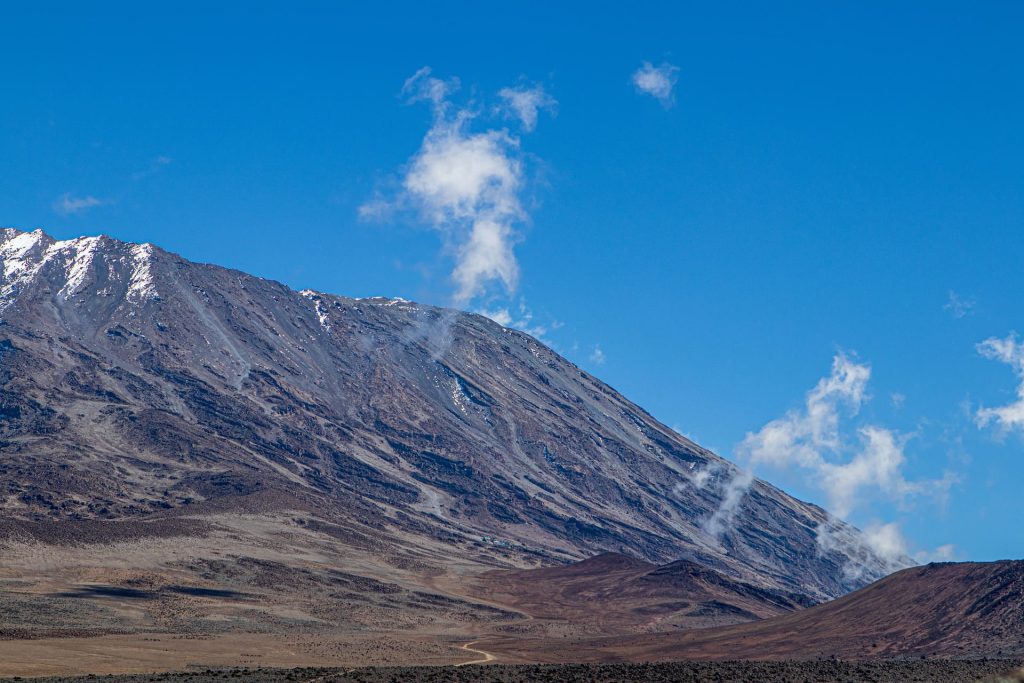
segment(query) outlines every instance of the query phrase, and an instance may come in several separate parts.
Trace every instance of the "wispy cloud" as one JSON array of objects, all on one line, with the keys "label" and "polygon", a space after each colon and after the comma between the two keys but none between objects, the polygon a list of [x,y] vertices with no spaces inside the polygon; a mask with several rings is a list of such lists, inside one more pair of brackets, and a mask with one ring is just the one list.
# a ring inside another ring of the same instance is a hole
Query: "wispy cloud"
[{"label": "wispy cloud", "polygon": [[449,96],[460,88],[460,80],[456,77],[446,79],[439,79],[431,75],[433,70],[427,65],[418,70],[403,83],[401,94],[407,97],[407,102],[429,101],[436,107],[442,108],[447,106],[446,102]]},{"label": "wispy cloud", "polygon": [[813,483],[825,493],[830,511],[845,519],[857,508],[865,491],[880,494],[891,501],[902,502],[918,494],[944,492],[952,482],[949,478],[935,481],[908,481],[904,476],[906,436],[878,425],[865,425],[856,430],[857,438],[850,441],[840,429],[840,420],[844,410],[854,416],[867,399],[867,386],[871,372],[869,365],[856,363],[843,353],[834,356],[831,374],[821,379],[807,396],[803,410],[789,412],[786,416],[769,422],[759,432],[748,434],[740,448],[753,466],[764,465],[781,468],[796,467],[811,474]]},{"label": "wispy cloud", "polygon": [[908,544],[897,522],[889,522],[891,523],[867,525],[863,530],[864,537],[867,544],[875,553],[890,562],[897,561],[901,558],[908,557],[909,553]]},{"label": "wispy cloud", "polygon": [[638,92],[650,95],[660,101],[662,105],[669,109],[674,103],[675,99],[674,90],[678,76],[679,68],[666,62],[656,67],[652,63],[644,61],[641,67],[632,74],[632,81]]},{"label": "wispy cloud", "polygon": [[166,167],[173,163],[173,159],[164,155],[158,155],[152,159],[146,168],[133,174],[132,175],[132,180],[137,181],[156,174]]},{"label": "wispy cloud", "polygon": [[552,329],[556,329],[562,325],[558,322],[553,322],[549,324],[540,324],[535,321],[533,312],[529,308],[524,300],[520,299],[516,307],[502,307],[489,310],[484,309],[478,312],[503,326],[519,330],[547,343],[551,343],[545,337]]},{"label": "wispy cloud", "polygon": [[868,366],[853,362],[844,353],[834,356],[831,374],[821,379],[807,395],[803,410],[791,410],[784,417],[769,422],[758,432],[748,434],[739,448],[754,466],[763,464],[781,467],[796,465],[807,468],[818,468],[824,461],[823,453],[838,451],[841,445],[839,431],[840,410],[845,406],[855,415],[864,400],[870,370]]},{"label": "wispy cloud", "polygon": [[395,211],[394,203],[387,200],[381,197],[377,197],[367,201],[360,205],[357,210],[360,219],[370,221],[385,221],[389,219]]},{"label": "wispy cloud", "polygon": [[[861,425],[852,438],[841,426],[842,418],[855,416],[868,398],[867,388],[871,373],[871,368],[841,353],[834,357],[830,374],[822,379],[807,394],[804,406],[768,423],[757,432],[749,433],[738,448],[738,454],[748,466],[748,470],[737,470],[722,487],[722,502],[706,528],[713,533],[720,533],[729,527],[753,478],[754,469],[765,468],[780,470],[793,469],[805,473],[809,484],[823,493],[830,513],[845,521],[855,512],[880,499],[904,506],[919,495],[942,499],[956,480],[952,474],[933,480],[909,480],[905,474],[905,449],[910,437],[877,425]],[[899,553],[906,558],[905,545],[897,524],[891,523],[869,528],[863,540],[881,557],[892,560]],[[834,529],[827,525],[819,531],[819,543],[828,548]]]},{"label": "wispy cloud", "polygon": [[487,310],[480,311],[480,314],[505,327],[511,327],[513,323],[513,318],[508,308],[501,308],[489,311]]},{"label": "wispy cloud", "polygon": [[[53,211],[62,216],[67,216],[84,213],[97,207],[114,205],[121,201],[130,190],[123,190],[111,197],[103,198],[92,195],[79,196],[69,192],[60,195],[52,204]],[[174,162],[169,156],[159,155],[152,158],[147,167],[130,175],[131,182],[136,182],[158,173],[163,169]]]},{"label": "wispy cloud", "polygon": [[[717,539],[729,529],[733,527],[735,518],[740,511],[743,500],[754,481],[754,474],[752,469],[734,468],[727,478],[720,478],[718,506],[711,516],[703,523],[703,528],[708,534]],[[708,472],[708,476],[704,478],[705,483],[711,477],[715,476],[716,472]]]},{"label": "wispy cloud", "polygon": [[84,212],[96,207],[104,205],[109,203],[109,201],[97,198],[91,195],[80,197],[74,196],[69,193],[65,193],[53,202],[52,208],[55,212],[61,215],[65,216]]},{"label": "wispy cloud", "polygon": [[948,293],[948,298],[943,307],[954,319],[961,319],[971,314],[976,306],[976,302],[972,299],[967,299],[960,296],[951,289]]},{"label": "wispy cloud", "polygon": [[525,131],[530,132],[536,128],[539,112],[545,110],[554,113],[558,102],[547,93],[541,85],[531,87],[507,87],[500,90],[498,94],[503,101],[503,109],[506,114],[516,117],[521,123]]},{"label": "wispy cloud", "polygon": [[[882,572],[887,573],[905,567],[909,559],[918,564],[953,560],[957,553],[956,548],[953,544],[945,544],[933,549],[926,549],[913,552],[899,522],[876,523],[865,525],[858,540],[847,537],[847,542],[862,543],[883,563]],[[824,550],[841,549],[842,543],[836,543],[841,532],[836,525],[830,525],[823,529],[819,529],[819,546]],[[844,574],[849,578],[859,578],[863,576],[866,566],[848,562],[843,568]]]},{"label": "wispy cloud", "polygon": [[929,551],[922,551],[915,553],[914,558],[919,564],[923,564],[931,562],[946,562],[955,561],[957,554],[957,550],[954,544],[946,544]]},{"label": "wispy cloud", "polygon": [[980,408],[976,414],[976,421],[980,427],[985,427],[994,422],[1004,432],[1015,430],[1024,430],[1024,343],[1020,342],[1014,332],[1004,338],[989,338],[977,345],[978,352],[986,358],[999,361],[1010,365],[1018,377],[1017,400],[1003,406],[994,408]]},{"label": "wispy cloud", "polygon": [[[529,219],[520,196],[525,184],[524,162],[519,138],[503,128],[491,128],[476,132],[472,126],[481,114],[470,106],[455,106],[450,97],[460,88],[458,79],[439,79],[425,66],[406,81],[401,92],[409,102],[428,102],[433,110],[433,121],[418,150],[410,160],[402,178],[400,191],[391,199],[379,196],[361,206],[358,212],[362,218],[376,219],[410,207],[443,236],[446,248],[456,261],[451,275],[455,285],[454,302],[461,306],[488,293],[494,285],[499,285],[507,295],[516,291],[520,272],[513,246],[521,239],[520,226]],[[509,90],[505,100],[511,102],[526,131],[535,126],[537,109],[547,105],[540,89],[528,90]]]},{"label": "wispy cloud", "polygon": [[590,361],[596,365],[600,366],[605,364],[606,360],[606,355],[599,345],[595,346],[589,357]]}]

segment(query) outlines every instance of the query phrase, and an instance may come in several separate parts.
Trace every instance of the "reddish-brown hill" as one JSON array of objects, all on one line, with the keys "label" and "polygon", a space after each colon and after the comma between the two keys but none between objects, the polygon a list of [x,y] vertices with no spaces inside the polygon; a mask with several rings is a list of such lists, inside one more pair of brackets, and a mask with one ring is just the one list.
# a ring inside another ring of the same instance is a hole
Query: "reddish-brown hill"
[{"label": "reddish-brown hill", "polygon": [[866,658],[1019,656],[1024,650],[1024,561],[1003,561],[987,563],[942,563],[906,569],[832,602],[757,622],[692,631],[592,639],[569,648],[553,648],[541,643],[483,642],[480,648],[549,661],[716,659],[771,659]]},{"label": "reddish-brown hill", "polygon": [[541,569],[496,571],[485,573],[475,581],[472,591],[477,597],[521,611],[536,620],[587,626],[605,633],[703,628],[752,621],[791,612],[810,604],[802,596],[770,590],[732,579],[709,568],[687,561],[679,561],[660,566],[619,554],[607,553],[578,563]]}]

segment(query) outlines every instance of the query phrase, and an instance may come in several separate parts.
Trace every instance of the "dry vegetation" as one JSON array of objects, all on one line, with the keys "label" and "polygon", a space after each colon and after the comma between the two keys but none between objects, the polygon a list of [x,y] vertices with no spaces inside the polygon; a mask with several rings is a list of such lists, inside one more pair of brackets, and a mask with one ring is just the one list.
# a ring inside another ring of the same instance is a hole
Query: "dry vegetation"
[{"label": "dry vegetation", "polygon": [[[763,662],[686,662],[646,664],[484,666],[480,667],[390,667],[347,670],[308,668],[290,669],[211,669],[182,673],[109,677],[101,680],[111,683],[222,683],[227,680],[242,683],[265,683],[281,681],[309,683],[526,683],[553,681],[568,683],[626,683],[632,681],[659,683],[829,683],[841,682],[906,683],[912,681],[935,683],[960,683],[983,680],[987,683],[998,683],[1024,680],[1020,678],[1005,678],[1000,675],[1021,662],[988,659],[971,661],[944,660],[930,661],[842,662],[835,661],[767,663]],[[40,678],[33,683],[89,683],[96,678]]]}]

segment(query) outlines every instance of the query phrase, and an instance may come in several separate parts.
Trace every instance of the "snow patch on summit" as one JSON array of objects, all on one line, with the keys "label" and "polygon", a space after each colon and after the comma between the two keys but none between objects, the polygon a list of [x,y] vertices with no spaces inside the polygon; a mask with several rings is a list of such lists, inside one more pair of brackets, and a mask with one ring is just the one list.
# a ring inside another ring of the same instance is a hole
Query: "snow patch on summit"
[{"label": "snow patch on summit", "polygon": [[62,251],[66,250],[73,254],[66,271],[66,282],[58,294],[66,298],[80,292],[86,284],[90,274],[95,272],[94,262],[101,237],[85,237],[63,242],[58,242],[53,246]]},{"label": "snow patch on summit", "polygon": [[159,298],[159,293],[156,287],[152,266],[154,258],[154,248],[152,244],[146,243],[139,245],[134,245],[131,249],[131,254],[133,261],[133,268],[128,290],[127,297],[130,301],[145,301]]},{"label": "snow patch on summit", "polygon": [[[38,230],[30,233],[18,233],[12,238],[6,239],[0,247],[0,259],[2,265],[4,280],[9,281],[23,274],[29,269],[31,261],[27,258],[31,253],[41,242],[44,236],[42,232]],[[4,233],[18,232],[11,229],[5,229]]]},{"label": "snow patch on summit", "polygon": [[30,232],[22,232],[15,229],[7,228],[2,231],[3,240],[0,244],[0,273],[3,277],[0,281],[0,313],[13,303],[15,294],[27,283],[31,281],[45,261],[45,255],[40,254],[48,238],[41,230]]}]

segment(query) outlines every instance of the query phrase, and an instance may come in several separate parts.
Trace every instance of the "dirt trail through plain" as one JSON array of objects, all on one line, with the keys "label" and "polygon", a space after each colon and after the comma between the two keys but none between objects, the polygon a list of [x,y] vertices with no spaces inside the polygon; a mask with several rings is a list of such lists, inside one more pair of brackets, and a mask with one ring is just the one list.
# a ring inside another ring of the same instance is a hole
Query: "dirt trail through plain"
[{"label": "dirt trail through plain", "polygon": [[482,650],[471,647],[479,641],[472,641],[459,647],[465,650],[482,655],[482,659],[480,659],[454,664],[458,667],[470,665],[489,663],[496,660],[496,657],[490,653]]}]

